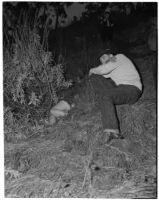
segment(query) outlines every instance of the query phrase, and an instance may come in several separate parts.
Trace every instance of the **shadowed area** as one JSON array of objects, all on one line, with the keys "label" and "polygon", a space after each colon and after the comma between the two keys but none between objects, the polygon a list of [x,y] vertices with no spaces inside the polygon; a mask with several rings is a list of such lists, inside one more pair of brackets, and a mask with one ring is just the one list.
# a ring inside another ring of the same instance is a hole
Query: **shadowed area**
[{"label": "shadowed area", "polygon": [[[66,82],[60,82],[63,78],[61,69],[57,64],[52,73],[49,65],[45,65],[45,70],[49,69],[48,76],[49,81],[47,83],[44,72],[36,52],[32,50],[34,56],[36,55],[32,61],[36,67],[33,71],[38,70],[36,76],[43,80],[36,85],[38,79],[34,80],[30,78],[26,85],[28,95],[32,91],[37,92],[39,87],[44,98],[44,101],[36,107],[37,96],[32,95],[32,99],[27,101],[32,105],[22,106],[10,108],[14,103],[10,96],[6,98],[6,102],[7,108],[4,115],[5,121],[5,127],[4,131],[5,139],[4,143],[5,147],[4,151],[5,157],[5,197],[18,198],[157,198],[157,179],[156,170],[157,154],[156,150],[157,132],[156,90],[157,64],[157,51],[151,49],[148,43],[149,36],[148,31],[153,32],[156,28],[156,17],[149,17],[149,21],[145,21],[143,15],[137,24],[133,23],[122,28],[115,27],[113,41],[103,43],[97,29],[94,35],[88,31],[89,27],[92,32],[95,25],[89,22],[93,19],[83,25],[81,21],[63,29],[64,33],[61,55],[61,60],[60,64],[64,66],[64,76],[66,77]],[[89,69],[99,63],[99,58],[107,49],[111,49],[115,52],[125,54],[133,61],[141,76],[144,88],[143,93],[138,102],[132,105],[126,105],[116,106],[121,129],[124,139],[119,140],[117,139],[112,140],[109,145],[105,144],[101,146],[100,136],[102,125],[100,113],[98,106],[95,100],[95,95],[88,75]],[[45,121],[51,107],[56,103],[49,100],[52,98],[56,100],[55,96],[50,96],[49,83],[53,74],[57,75],[60,86],[69,84],[67,80],[72,79],[73,85],[66,88],[61,87],[57,92],[57,97],[60,99],[67,97],[74,105],[66,116],[60,118],[51,126],[46,126]],[[50,41],[50,51],[53,52],[60,47],[53,44],[54,37]],[[48,52],[40,50],[45,58],[49,57]],[[21,73],[27,68],[18,68]],[[18,79],[20,84],[23,79]],[[127,19],[122,23],[127,23]],[[76,31],[79,35],[74,34]],[[90,23],[90,27],[86,26]],[[8,84],[6,89],[8,92]],[[85,33],[83,36],[81,32]]]}]

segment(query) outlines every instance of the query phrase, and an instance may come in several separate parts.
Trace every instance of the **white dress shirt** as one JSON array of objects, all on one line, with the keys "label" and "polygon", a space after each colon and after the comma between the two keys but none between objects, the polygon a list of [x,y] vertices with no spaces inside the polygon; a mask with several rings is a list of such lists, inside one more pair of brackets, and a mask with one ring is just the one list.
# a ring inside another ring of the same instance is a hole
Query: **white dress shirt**
[{"label": "white dress shirt", "polygon": [[122,54],[118,54],[114,57],[116,57],[116,61],[112,62],[112,60],[105,64],[103,64],[95,68],[93,68],[93,73],[101,75],[106,78],[110,78],[118,85],[122,84],[129,85],[133,85],[142,90],[142,86],[140,77],[138,72],[136,68],[132,62],[129,58]]}]

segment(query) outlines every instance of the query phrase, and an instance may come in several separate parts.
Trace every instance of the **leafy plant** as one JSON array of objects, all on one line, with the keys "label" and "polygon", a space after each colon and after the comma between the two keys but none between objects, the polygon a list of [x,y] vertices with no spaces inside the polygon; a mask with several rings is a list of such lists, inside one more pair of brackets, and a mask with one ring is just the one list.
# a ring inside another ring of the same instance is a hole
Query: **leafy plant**
[{"label": "leafy plant", "polygon": [[4,45],[4,55],[3,59],[4,69],[4,105],[10,107],[18,113],[29,116],[27,119],[30,117],[34,118],[39,115],[42,117],[45,112],[49,110],[50,106],[58,102],[58,97],[57,92],[63,88],[67,88],[71,85],[71,81],[65,81],[63,67],[61,64],[56,64],[53,59],[52,53],[48,51],[46,43],[47,39],[44,34],[42,41],[39,35],[38,30],[36,24],[36,18],[34,21],[35,24],[30,24],[27,15],[23,15],[23,18],[20,25],[16,27],[13,31],[13,38],[12,42],[8,45]]}]

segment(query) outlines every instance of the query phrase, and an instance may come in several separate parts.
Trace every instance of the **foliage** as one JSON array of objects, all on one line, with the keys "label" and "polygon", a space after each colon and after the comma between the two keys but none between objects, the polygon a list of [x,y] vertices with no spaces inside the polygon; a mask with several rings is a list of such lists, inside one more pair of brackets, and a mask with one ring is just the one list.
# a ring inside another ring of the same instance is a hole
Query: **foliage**
[{"label": "foliage", "polygon": [[25,139],[27,134],[31,133],[31,129],[28,122],[28,116],[24,115],[18,120],[16,118],[11,110],[11,108],[7,107],[4,110],[4,134],[5,138],[3,138],[7,141],[17,141],[23,139]]},{"label": "foliage", "polygon": [[[31,31],[28,27],[24,26],[16,30],[15,35],[15,42],[12,46],[12,53],[8,49],[4,49],[4,86],[5,92],[10,93],[13,101],[25,105],[27,104],[30,105],[32,104],[37,105],[39,104],[43,95],[42,91],[42,87],[46,85],[49,87],[52,100],[56,103],[58,99],[56,91],[63,87],[68,87],[71,83],[64,80],[62,65],[57,65],[53,66],[52,63],[53,61],[51,52],[45,51],[43,47],[40,43],[40,38],[35,29]],[[26,96],[25,92],[28,88],[30,91],[29,96]],[[34,83],[34,88],[32,91],[30,88]],[[37,89],[38,86],[41,89]],[[29,98],[27,101],[27,97]]]},{"label": "foliage", "polygon": [[52,53],[48,51],[46,43],[47,39],[47,35],[43,35],[43,40],[40,38],[36,24],[36,18],[33,25],[28,22],[27,13],[26,13],[21,21],[21,24],[15,28],[12,32],[13,40],[6,42],[3,49],[4,53],[3,61],[4,67],[4,103],[5,107],[10,106],[11,110],[7,116],[6,114],[5,121],[6,125],[11,126],[18,126],[15,128],[21,127],[18,121],[13,115],[14,111],[19,114],[18,118],[27,117],[24,119],[29,120],[29,117],[34,118],[40,114],[40,110],[42,110],[41,116],[48,111],[51,105],[58,103],[58,97],[57,92],[61,89],[69,87],[71,85],[71,81],[65,81],[63,67],[61,64],[56,64],[53,59]]},{"label": "foliage", "polygon": [[[56,29],[60,25],[60,21],[65,19],[67,16],[65,9],[65,8],[70,6],[73,3],[67,2],[68,3],[62,2],[4,2],[3,5],[3,18],[4,28],[8,30],[9,30],[10,34],[16,25],[17,27],[21,19],[21,17],[20,16],[24,14],[22,13],[27,13],[29,17],[29,20],[33,22],[36,16],[36,19],[38,23],[38,27],[44,31],[45,27],[45,23],[47,22],[47,27],[50,29]],[[5,34],[4,37],[6,36]]]},{"label": "foliage", "polygon": [[118,21],[118,15],[122,15],[126,18],[130,15],[134,16],[135,13],[145,12],[149,12],[152,9],[155,14],[156,12],[156,3],[152,3],[134,2],[119,2],[121,3],[113,2],[89,2],[91,3],[86,3],[85,10],[86,10],[83,14],[83,19],[86,19],[94,17],[96,21],[97,20],[98,20],[97,18],[105,14],[105,12],[110,12],[112,15],[117,14],[115,21],[119,22]]}]

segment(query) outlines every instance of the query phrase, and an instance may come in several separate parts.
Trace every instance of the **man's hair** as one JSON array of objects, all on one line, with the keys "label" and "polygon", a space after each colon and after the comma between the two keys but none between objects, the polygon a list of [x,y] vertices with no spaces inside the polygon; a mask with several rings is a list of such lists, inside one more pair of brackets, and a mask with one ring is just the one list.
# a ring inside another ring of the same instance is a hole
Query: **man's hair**
[{"label": "man's hair", "polygon": [[106,54],[111,55],[109,54],[115,55],[120,53],[121,52],[117,49],[112,48],[111,49],[107,49],[102,53],[104,54]]},{"label": "man's hair", "polygon": [[110,49],[106,49],[104,52],[104,54],[111,55],[109,54],[113,54],[113,51]]},{"label": "man's hair", "polygon": [[117,50],[111,49],[105,49],[104,51],[100,52],[101,53],[97,56],[98,60],[102,55],[106,54],[109,55],[113,54],[111,55],[115,55],[119,53]]}]

